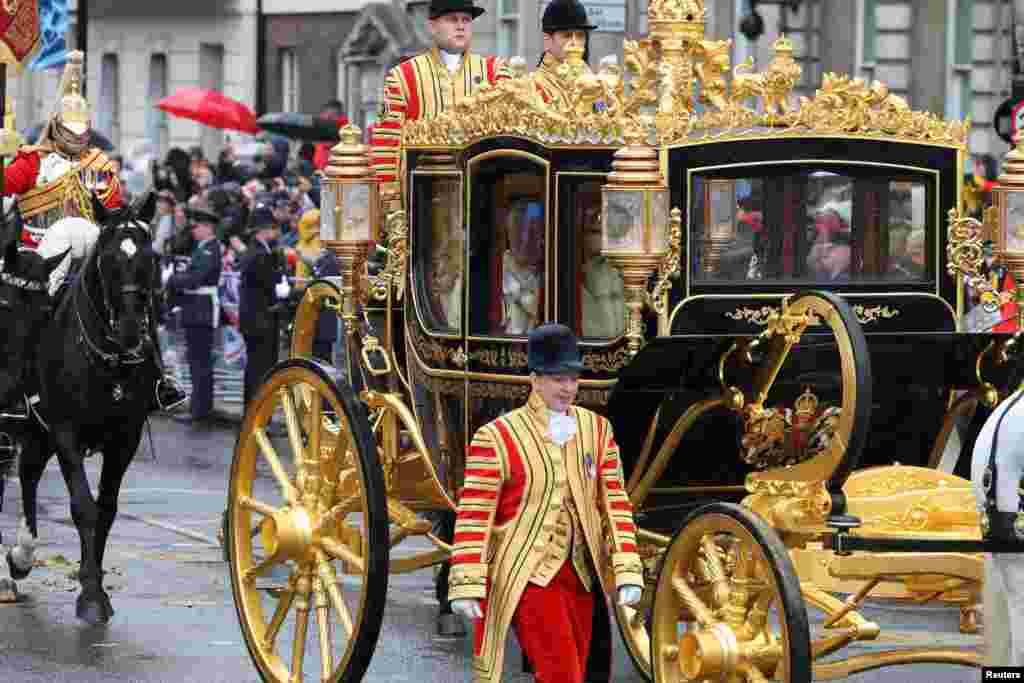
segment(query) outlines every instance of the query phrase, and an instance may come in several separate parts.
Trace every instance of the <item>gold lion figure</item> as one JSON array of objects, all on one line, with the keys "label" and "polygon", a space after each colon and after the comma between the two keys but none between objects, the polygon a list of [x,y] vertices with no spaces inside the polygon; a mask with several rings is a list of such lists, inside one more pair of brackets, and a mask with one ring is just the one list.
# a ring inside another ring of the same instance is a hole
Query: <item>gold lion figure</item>
[{"label": "gold lion figure", "polygon": [[702,59],[696,66],[697,75],[702,85],[700,101],[721,110],[727,109],[728,104],[726,75],[729,71],[731,62],[729,52],[732,45],[732,39],[716,41],[700,41],[700,48]]}]

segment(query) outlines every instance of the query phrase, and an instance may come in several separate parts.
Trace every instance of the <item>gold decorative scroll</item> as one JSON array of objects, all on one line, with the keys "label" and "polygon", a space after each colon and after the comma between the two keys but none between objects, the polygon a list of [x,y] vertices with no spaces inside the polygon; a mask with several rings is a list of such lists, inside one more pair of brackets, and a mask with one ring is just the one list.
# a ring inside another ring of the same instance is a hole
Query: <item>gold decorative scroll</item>
[{"label": "gold decorative scroll", "polygon": [[[759,326],[766,326],[775,317],[781,315],[781,308],[767,305],[758,308],[744,307],[738,307],[732,311],[725,312],[723,316],[736,321],[746,322]],[[867,306],[860,304],[854,304],[853,309],[859,322],[864,325],[870,324],[880,320],[894,318],[900,314],[899,309],[883,305]],[[820,321],[813,317],[809,325],[814,326],[820,325]]]}]

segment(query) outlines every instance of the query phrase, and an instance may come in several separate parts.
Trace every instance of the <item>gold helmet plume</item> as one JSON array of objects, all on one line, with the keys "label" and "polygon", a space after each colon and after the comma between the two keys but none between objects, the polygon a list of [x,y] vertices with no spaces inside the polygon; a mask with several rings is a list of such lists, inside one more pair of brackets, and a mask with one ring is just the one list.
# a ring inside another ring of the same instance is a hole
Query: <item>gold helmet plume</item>
[{"label": "gold helmet plume", "polygon": [[75,50],[69,53],[60,85],[58,90],[59,100],[59,109],[57,113],[62,124],[77,135],[82,135],[89,129],[91,121],[91,108],[83,93],[84,69],[83,70],[84,52]]}]

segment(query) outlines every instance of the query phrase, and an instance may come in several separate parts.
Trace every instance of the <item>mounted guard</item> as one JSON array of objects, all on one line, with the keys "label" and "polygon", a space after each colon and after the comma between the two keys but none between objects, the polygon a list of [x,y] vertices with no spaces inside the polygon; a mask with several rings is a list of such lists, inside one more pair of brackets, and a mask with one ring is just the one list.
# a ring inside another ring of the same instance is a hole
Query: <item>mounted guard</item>
[{"label": "mounted guard", "polygon": [[113,162],[100,149],[89,146],[91,122],[91,106],[82,94],[84,53],[74,50],[69,56],[58,92],[59,98],[56,108],[37,143],[24,146],[20,149],[15,160],[5,170],[4,195],[15,195],[24,224],[21,239],[24,246],[35,249],[49,228],[65,216],[79,216],[95,223],[89,194],[94,194],[106,208],[115,209],[123,206],[120,184]]},{"label": "mounted guard", "polygon": [[[93,198],[106,209],[118,210],[123,207],[120,183],[112,161],[100,150],[88,146],[91,124],[91,107],[82,93],[84,54],[78,50],[70,53],[60,86],[58,104],[38,143],[22,147],[15,160],[5,171],[4,193],[18,196],[18,205],[24,224],[20,239],[23,248],[36,251],[46,260],[65,255],[51,275],[48,288],[51,296],[55,296],[75,263],[84,258],[98,238]],[[155,409],[172,410],[185,402],[187,395],[172,376],[165,374],[157,383],[153,397]],[[151,344],[157,366],[163,368],[155,324],[150,324]]]}]

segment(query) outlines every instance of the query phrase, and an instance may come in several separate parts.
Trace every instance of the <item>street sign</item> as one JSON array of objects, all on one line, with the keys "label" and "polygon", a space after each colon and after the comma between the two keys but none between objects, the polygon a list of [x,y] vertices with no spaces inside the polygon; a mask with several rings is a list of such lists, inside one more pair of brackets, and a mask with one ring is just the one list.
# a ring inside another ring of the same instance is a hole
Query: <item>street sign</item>
[{"label": "street sign", "polygon": [[[582,0],[587,13],[589,23],[596,26],[595,32],[604,32],[625,33],[626,15],[625,0]],[[541,5],[539,17],[542,17],[550,1],[544,0]]]}]

